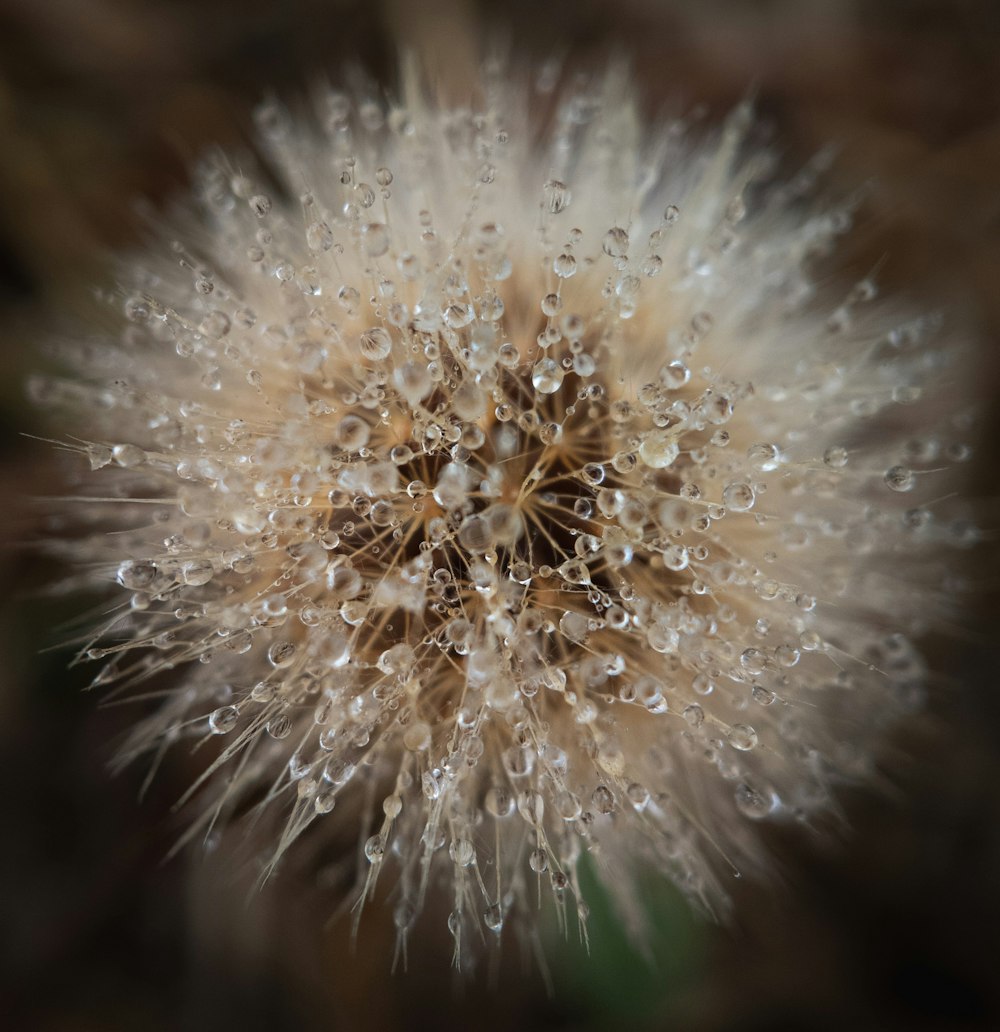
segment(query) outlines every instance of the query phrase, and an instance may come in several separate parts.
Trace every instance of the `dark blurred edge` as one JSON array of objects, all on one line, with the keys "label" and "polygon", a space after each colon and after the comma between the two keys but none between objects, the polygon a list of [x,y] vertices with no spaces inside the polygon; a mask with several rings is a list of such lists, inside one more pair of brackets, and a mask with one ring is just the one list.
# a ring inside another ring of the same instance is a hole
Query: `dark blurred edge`
[{"label": "dark blurred edge", "polygon": [[[81,673],[65,674],[65,654],[30,655],[52,643],[51,624],[72,615],[76,602],[25,600],[45,570],[30,554],[5,547],[2,557],[6,599],[0,629],[5,678],[0,696],[0,774],[6,778],[6,846],[0,859],[5,925],[0,991],[17,1001],[14,1028],[401,1028],[612,1027],[626,1014],[632,1027],[737,1030],[1000,1027],[993,963],[1000,940],[1000,787],[993,548],[976,574],[984,589],[969,605],[972,634],[932,643],[949,680],[926,717],[902,732],[888,756],[898,797],[845,792],[844,805],[855,834],[836,852],[777,831],[772,837],[788,882],[739,889],[735,929],[703,928],[668,902],[663,919],[678,962],[629,982],[608,956],[572,947],[554,962],[555,996],[511,961],[493,991],[484,979],[456,989],[442,961],[447,942],[413,943],[410,974],[388,977],[393,929],[383,913],[366,914],[356,956],[349,952],[343,923],[322,940],[308,933],[318,900],[280,892],[243,905],[240,887],[220,891],[220,860],[195,858],[159,865],[174,830],[168,810],[186,776],[164,772],[146,803],[136,804],[140,770],[109,781],[104,764],[128,714],[96,710]],[[132,198],[161,202],[184,185],[187,164],[209,144],[238,145],[248,137],[250,108],[266,90],[299,92],[316,76],[355,62],[392,81],[392,23],[449,57],[465,23],[507,27],[517,57],[568,50],[593,61],[616,47],[631,55],[653,110],[669,96],[723,112],[751,87],[790,155],[802,159],[831,139],[842,147],[833,177],[846,188],[875,175],[871,223],[859,229],[856,260],[889,251],[884,282],[976,306],[988,344],[1000,328],[1000,5],[989,2],[884,2],[532,3],[515,0],[501,12],[487,4],[388,5],[302,0],[288,4],[103,0],[0,1],[0,475],[4,480],[3,544],[28,537],[35,517],[19,498],[51,480],[47,451],[14,435],[36,423],[20,392],[42,326],[69,325],[104,272],[103,254],[136,240]],[[984,496],[996,499],[996,467],[984,445],[975,471]],[[983,383],[998,383],[994,349],[984,348]],[[996,405],[983,444],[996,440]]]}]

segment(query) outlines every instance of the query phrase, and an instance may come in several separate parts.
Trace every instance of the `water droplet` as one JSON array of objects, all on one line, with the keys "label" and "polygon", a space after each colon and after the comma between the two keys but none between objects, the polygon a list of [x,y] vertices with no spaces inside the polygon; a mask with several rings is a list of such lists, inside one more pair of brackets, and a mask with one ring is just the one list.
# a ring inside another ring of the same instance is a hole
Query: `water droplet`
[{"label": "water droplet", "polygon": [[652,278],[659,274],[662,268],[662,259],[656,253],[647,255],[643,258],[640,264],[640,270],[647,278]]},{"label": "water droplet", "polygon": [[120,444],[112,447],[112,455],[115,463],[123,468],[133,468],[142,464],[146,459],[146,454],[144,450],[132,444]]},{"label": "water droplet", "polygon": [[290,641],[280,641],[272,644],[268,650],[268,660],[275,668],[281,668],[289,666],[294,659],[297,649],[295,643]]},{"label": "water droplet", "polygon": [[689,564],[689,551],[684,545],[678,544],[670,544],[663,549],[662,556],[664,566],[668,569],[675,572],[680,572],[687,568]]},{"label": "water droplet", "polygon": [[472,305],[464,302],[453,302],[445,307],[443,314],[445,323],[452,329],[459,329],[463,328],[471,323],[475,315],[474,309]]},{"label": "water droplet", "polygon": [[674,434],[668,431],[652,431],[645,436],[639,449],[639,456],[646,465],[652,468],[665,468],[673,464],[679,455],[679,447]]},{"label": "water droplet", "polygon": [[884,481],[887,487],[896,492],[904,493],[912,490],[915,482],[915,478],[911,469],[901,465],[897,465],[888,469],[884,476]]},{"label": "water droplet", "polygon": [[553,214],[559,214],[569,206],[572,194],[563,182],[554,179],[546,182],[542,192],[547,210]]},{"label": "water droplet", "polygon": [[503,915],[502,910],[499,904],[493,904],[487,908],[484,914],[484,923],[488,929],[498,934],[501,932],[503,924]]},{"label": "water droplet", "polygon": [[694,728],[700,727],[704,721],[704,711],[700,705],[693,703],[684,708],[681,715],[687,724]]},{"label": "water droplet", "polygon": [[650,648],[659,653],[664,654],[676,652],[679,644],[679,636],[677,631],[672,628],[665,627],[657,623],[648,628],[646,636]]},{"label": "water droplet", "polygon": [[760,674],[764,670],[766,663],[766,656],[761,650],[754,648],[747,648],[741,653],[740,660],[740,665],[744,670],[752,675]]},{"label": "water droplet", "polygon": [[751,468],[758,472],[770,472],[778,468],[780,464],[780,452],[777,446],[771,443],[758,443],[751,446],[747,451],[747,455]]},{"label": "water droplet", "polygon": [[360,294],[354,287],[346,286],[342,286],[338,292],[338,301],[342,308],[349,314],[355,314],[360,300]]},{"label": "water droplet", "polygon": [[532,371],[532,383],[536,390],[543,394],[552,394],[559,390],[565,375],[561,366],[551,358],[543,358],[536,363]]},{"label": "water droplet", "polygon": [[472,554],[483,554],[492,546],[492,534],[488,521],[479,515],[473,514],[465,519],[459,528],[458,537],[459,543]]},{"label": "water droplet", "polygon": [[742,782],[737,788],[734,796],[737,808],[742,814],[752,819],[761,819],[766,817],[774,811],[778,803],[777,797],[772,790],[754,785],[748,782]]},{"label": "water droplet", "polygon": [[452,860],[458,867],[465,868],[471,866],[475,859],[475,851],[472,842],[467,838],[459,838],[453,840],[449,846],[449,854]]},{"label": "water droplet", "polygon": [[824,464],[831,468],[836,469],[842,468],[847,465],[848,458],[848,454],[845,448],[838,446],[833,446],[826,449],[823,456]]},{"label": "water droplet", "polygon": [[150,586],[153,582],[157,575],[157,567],[153,562],[144,560],[127,560],[118,567],[116,578],[119,584],[131,590],[141,590]]},{"label": "water droplet", "polygon": [[735,512],[743,512],[748,511],[753,507],[755,500],[755,493],[752,487],[746,483],[739,482],[727,484],[722,493],[722,501],[726,508]]},{"label": "water droplet", "polygon": [[794,667],[800,660],[800,650],[788,644],[781,644],[775,648],[775,658],[780,665],[786,668]]},{"label": "water droplet", "polygon": [[325,222],[319,221],[314,221],[308,227],[306,231],[306,241],[309,248],[314,251],[327,251],[333,246],[333,235],[331,229]]},{"label": "water droplet", "polygon": [[292,728],[291,720],[285,714],[279,714],[269,720],[266,726],[267,733],[273,738],[277,740],[281,740],[288,737]]},{"label": "water droplet", "polygon": [[572,277],[577,271],[577,263],[575,257],[569,253],[560,253],[553,261],[553,270],[556,276],[560,278],[565,279]]},{"label": "water droplet", "polygon": [[529,789],[519,793],[517,799],[517,808],[520,815],[528,824],[538,827],[542,825],[545,805],[543,796],[540,792],[533,789]]},{"label": "water droplet", "polygon": [[581,643],[586,640],[589,632],[589,622],[583,614],[573,611],[564,613],[559,622],[559,632],[570,641]]},{"label": "water droplet", "polygon": [[659,378],[662,385],[670,390],[676,390],[687,384],[690,379],[691,373],[689,368],[683,361],[675,360],[664,365],[659,371]]},{"label": "water droplet", "polygon": [[590,575],[586,563],[578,560],[570,560],[562,564],[559,568],[559,572],[563,579],[572,584],[586,584],[590,582]]},{"label": "water droplet", "polygon": [[415,661],[415,653],[412,647],[405,642],[398,642],[381,653],[378,660],[378,667],[383,673],[391,675],[404,675],[410,672]]},{"label": "water droplet", "polygon": [[210,560],[193,560],[181,564],[181,575],[185,585],[200,586],[206,584],[212,579],[214,571]]},{"label": "water droplet", "polygon": [[514,811],[514,800],[510,790],[505,786],[497,785],[490,788],[485,795],[484,804],[488,812],[495,818],[506,818]]},{"label": "water droplet", "polygon": [[318,792],[313,799],[313,808],[318,815],[326,814],[332,811],[336,803],[336,793],[335,789],[326,789],[328,790]]},{"label": "water droplet", "polygon": [[392,339],[388,332],[382,327],[374,327],[361,335],[359,345],[362,356],[370,361],[381,361],[390,355],[392,348]]},{"label": "water droplet", "polygon": [[640,783],[634,782],[626,788],[626,796],[633,807],[638,811],[642,811],[647,807],[650,797],[649,791]]},{"label": "water droplet", "polygon": [[758,743],[758,736],[756,731],[752,726],[744,724],[734,724],[730,729],[728,737],[731,744],[734,748],[740,751],[749,751],[756,747]]},{"label": "water droplet", "polygon": [[403,738],[404,747],[411,752],[423,751],[429,748],[432,738],[430,726],[423,722],[418,722],[409,726],[404,733]]},{"label": "water droplet", "polygon": [[362,242],[365,253],[370,257],[375,258],[382,256],[388,251],[390,239],[388,228],[382,223],[367,223],[362,230]]},{"label": "water droplet", "polygon": [[365,841],[364,851],[366,859],[370,864],[377,864],[381,862],[384,856],[384,847],[380,835],[373,835]]},{"label": "water droplet", "polygon": [[150,306],[146,299],[140,296],[134,296],[127,299],[124,306],[124,312],[127,319],[132,322],[141,323],[147,321],[151,313]]},{"label": "water droplet", "polygon": [[548,867],[548,858],[546,852],[542,849],[536,849],[531,851],[528,858],[528,863],[531,870],[537,873],[544,873]]},{"label": "water droplet", "polygon": [[369,425],[361,418],[355,415],[348,415],[343,418],[337,426],[336,435],[337,442],[345,451],[356,452],[367,445],[370,435]]},{"label": "water droplet", "polygon": [[615,259],[623,259],[627,254],[629,243],[629,238],[627,232],[620,227],[614,227],[605,234],[602,243],[602,250],[609,256]]},{"label": "water droplet", "polygon": [[212,733],[220,735],[227,734],[235,728],[238,722],[239,712],[237,706],[226,706],[216,709],[209,717],[209,728]]},{"label": "water droplet", "polygon": [[102,445],[94,444],[87,446],[86,452],[89,462],[90,469],[93,471],[105,467],[112,461],[113,457],[112,449]]},{"label": "water droplet", "polygon": [[549,317],[553,317],[557,315],[562,307],[562,301],[559,295],[555,293],[549,293],[542,298],[541,305],[542,313]]}]

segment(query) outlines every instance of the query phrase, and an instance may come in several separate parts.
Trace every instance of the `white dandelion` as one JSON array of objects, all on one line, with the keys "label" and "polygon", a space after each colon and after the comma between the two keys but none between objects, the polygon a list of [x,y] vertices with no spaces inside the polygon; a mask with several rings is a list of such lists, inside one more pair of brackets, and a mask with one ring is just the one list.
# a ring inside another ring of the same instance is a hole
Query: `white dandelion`
[{"label": "white dandelion", "polygon": [[430,893],[444,897],[458,961],[511,926],[530,932],[547,897],[565,920],[587,917],[577,872],[588,855],[629,920],[640,921],[636,874],[645,864],[670,875],[690,895],[718,908],[733,874],[761,865],[760,820],[809,820],[829,807],[836,784],[869,774],[883,728],[920,699],[927,673],[913,639],[948,611],[950,551],[975,539],[974,526],[947,513],[948,468],[966,455],[970,418],[955,387],[962,371],[936,320],[878,300],[869,279],[835,300],[818,292],[809,269],[848,227],[854,202],[823,208],[806,202],[821,162],[783,183],[758,147],[745,105],[716,134],[642,121],[627,75],[528,85],[491,66],[470,108],[440,106],[412,80],[388,106],[375,91],[325,92],[299,117],[270,101],[258,113],[264,164],[215,156],[199,167],[194,196],[127,266],[107,329],[64,350],[74,375],[36,385],[44,404],[60,409],[81,469],[76,494],[82,529],[58,547],[85,585],[113,588],[116,607],[79,652],[104,662],[98,683],[159,700],[137,724],[125,757],[207,743],[191,835],[252,816],[274,831],[264,860],[270,871],[301,837],[359,836],[356,904],[385,887],[403,944]]}]

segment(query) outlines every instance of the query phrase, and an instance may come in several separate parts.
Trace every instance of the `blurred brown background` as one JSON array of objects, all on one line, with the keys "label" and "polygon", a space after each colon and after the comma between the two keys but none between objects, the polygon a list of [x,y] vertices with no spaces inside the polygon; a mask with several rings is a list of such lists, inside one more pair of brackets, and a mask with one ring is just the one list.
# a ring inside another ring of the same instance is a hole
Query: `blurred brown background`
[{"label": "blurred brown background", "polygon": [[[345,921],[317,929],[332,900],[288,880],[247,901],[245,883],[226,884],[226,855],[192,856],[161,865],[176,830],[169,807],[187,781],[183,759],[165,769],[142,805],[136,798],[142,770],[111,779],[105,767],[129,713],[98,709],[81,673],[66,674],[66,652],[42,653],[85,600],[38,598],[47,568],[22,547],[38,518],[25,495],[52,489],[49,451],[17,434],[40,426],[21,386],[45,333],[71,330],[93,284],[105,282],[107,253],[138,239],[133,199],[162,201],[184,186],[187,164],[209,144],[238,145],[250,130],[249,110],[267,89],[290,93],[354,60],[391,83],[396,39],[436,54],[442,73],[458,79],[470,62],[469,33],[507,33],[526,61],[564,51],[595,61],[615,48],[630,54],[652,110],[669,97],[721,113],[752,89],[792,168],[831,140],[840,150],[830,182],[845,189],[871,181],[871,197],[844,261],[849,269],[887,254],[882,284],[970,310],[980,333],[985,424],[973,490],[996,499],[996,342],[1000,333],[1000,5],[992,0],[782,0],[508,2],[502,14],[486,2],[356,3],[346,0],[0,0],[0,571],[0,764],[4,841],[0,856],[0,1009],[17,1029],[335,1029],[668,1028],[712,1032],[866,1029],[988,1029],[1000,1027],[1000,991],[994,971],[1000,950],[1000,765],[994,546],[980,549],[963,627],[928,643],[946,680],[929,710],[886,747],[893,792],[843,794],[854,836],[833,850],[789,833],[772,834],[783,878],[737,891],[735,928],[717,928],[692,915],[668,889],[650,887],[650,906],[659,926],[651,964],[630,950],[597,900],[591,952],[553,940],[550,991],[532,967],[508,956],[498,972],[455,986],[447,967],[448,945],[429,922],[411,948],[409,973],[389,976],[393,935],[387,915],[371,909],[352,953]],[[996,501],[983,507],[987,527],[1000,526]]]}]

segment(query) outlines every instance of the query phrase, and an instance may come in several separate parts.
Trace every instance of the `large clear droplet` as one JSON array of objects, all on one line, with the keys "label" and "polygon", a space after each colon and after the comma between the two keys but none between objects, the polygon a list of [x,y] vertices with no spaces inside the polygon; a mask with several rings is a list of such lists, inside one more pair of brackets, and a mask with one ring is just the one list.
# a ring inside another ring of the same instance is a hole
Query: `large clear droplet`
[{"label": "large clear droplet", "polygon": [[385,254],[389,247],[389,232],[387,227],[380,223],[367,223],[362,230],[362,242],[365,253],[370,257],[376,258]]},{"label": "large clear droplet", "polygon": [[756,731],[752,726],[744,724],[734,724],[729,732],[729,740],[734,749],[741,751],[749,751],[756,747],[758,743],[758,736]]},{"label": "large clear droplet", "polygon": [[560,253],[553,261],[553,270],[556,276],[563,279],[569,278],[573,276],[577,270],[577,263],[575,257],[569,253]]},{"label": "large clear droplet", "polygon": [[743,781],[737,788],[734,796],[737,808],[743,815],[756,820],[766,817],[774,811],[778,803],[777,797],[772,790]]},{"label": "large clear droplet", "polygon": [[671,465],[677,458],[679,454],[679,447],[673,434],[666,431],[653,431],[646,436],[639,448],[639,456],[646,465],[652,468],[665,468]]},{"label": "large clear droplet", "polygon": [[359,344],[361,353],[365,358],[371,361],[380,361],[388,357],[392,348],[392,340],[388,332],[383,327],[374,327],[361,335]]},{"label": "large clear droplet", "polygon": [[605,234],[602,243],[602,248],[604,253],[615,259],[624,258],[627,254],[629,243],[629,238],[627,232],[620,227],[614,227]]},{"label": "large clear droplet", "polygon": [[727,484],[723,491],[722,498],[723,503],[726,508],[736,512],[743,512],[748,511],[753,507],[755,500],[755,494],[753,488],[748,484],[740,482]]},{"label": "large clear droplet", "polygon": [[536,390],[543,394],[552,394],[559,390],[564,378],[564,372],[560,365],[554,360],[549,358],[543,358],[536,363],[532,371],[532,383]]},{"label": "large clear droplet", "polygon": [[235,728],[239,717],[239,710],[234,706],[226,706],[216,709],[209,717],[209,728],[212,733],[220,735],[227,734]]},{"label": "large clear droplet", "polygon": [[897,465],[888,469],[884,476],[884,481],[887,487],[894,491],[902,493],[910,491],[914,487],[915,479],[912,470],[902,465]]},{"label": "large clear droplet", "polygon": [[553,214],[558,214],[568,208],[571,198],[571,194],[565,183],[558,180],[553,179],[546,182],[543,191],[546,209]]}]

